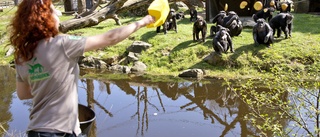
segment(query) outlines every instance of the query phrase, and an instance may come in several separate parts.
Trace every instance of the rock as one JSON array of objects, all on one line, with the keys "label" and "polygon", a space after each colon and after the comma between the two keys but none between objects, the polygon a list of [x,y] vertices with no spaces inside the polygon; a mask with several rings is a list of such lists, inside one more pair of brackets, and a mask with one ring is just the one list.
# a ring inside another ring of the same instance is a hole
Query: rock
[{"label": "rock", "polygon": [[143,51],[144,51],[152,46],[151,44],[141,41],[134,41],[132,45],[129,47],[127,49],[128,52],[141,53]]},{"label": "rock", "polygon": [[7,51],[6,50],[6,55],[5,56],[7,57],[13,55],[13,54],[15,50],[11,45]]},{"label": "rock", "polygon": [[107,65],[104,61],[100,60],[96,60],[95,63],[95,68],[103,69],[107,68]]},{"label": "rock", "polygon": [[222,59],[222,55],[217,54],[219,53],[213,52],[211,54],[204,58],[204,61],[212,65],[218,66],[222,66],[227,63]]},{"label": "rock", "polygon": [[114,66],[110,66],[108,69],[111,71],[116,71],[124,73],[130,73],[130,70],[131,68],[127,66],[117,65],[112,65]]},{"label": "rock", "polygon": [[187,70],[186,70],[182,72],[177,76],[182,77],[186,77],[199,78],[203,77],[205,75],[205,71],[201,69],[189,69]]},{"label": "rock", "polygon": [[145,71],[147,68],[147,67],[144,63],[140,61],[136,61],[135,63],[134,61],[134,64],[131,69],[131,72],[136,72],[140,73]]},{"label": "rock", "polygon": [[140,53],[139,55],[139,53],[129,52],[127,58],[128,58],[128,62],[134,62],[139,60]]},{"label": "rock", "polygon": [[107,65],[114,65],[117,61],[118,63],[118,58],[120,57],[115,56],[113,57],[112,57],[102,60],[105,62],[106,62]]},{"label": "rock", "polygon": [[107,63],[106,63],[103,61],[99,59],[95,58],[91,56],[87,57],[83,58],[83,56],[79,61],[79,66],[85,68],[99,68],[97,69],[105,68],[107,67]]}]

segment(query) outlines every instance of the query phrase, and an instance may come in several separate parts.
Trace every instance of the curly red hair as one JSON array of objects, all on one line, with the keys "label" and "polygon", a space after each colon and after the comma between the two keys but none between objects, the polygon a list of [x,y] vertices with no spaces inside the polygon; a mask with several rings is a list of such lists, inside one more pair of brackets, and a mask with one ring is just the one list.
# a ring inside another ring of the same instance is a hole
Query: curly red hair
[{"label": "curly red hair", "polygon": [[18,64],[32,59],[34,55],[34,50],[36,49],[39,40],[46,39],[56,36],[59,32],[55,25],[55,21],[53,17],[53,9],[49,7],[51,6],[52,2],[51,0],[23,0],[19,5],[17,10],[9,26],[11,29],[10,37],[10,41],[13,46],[15,50],[14,55],[15,62]]}]

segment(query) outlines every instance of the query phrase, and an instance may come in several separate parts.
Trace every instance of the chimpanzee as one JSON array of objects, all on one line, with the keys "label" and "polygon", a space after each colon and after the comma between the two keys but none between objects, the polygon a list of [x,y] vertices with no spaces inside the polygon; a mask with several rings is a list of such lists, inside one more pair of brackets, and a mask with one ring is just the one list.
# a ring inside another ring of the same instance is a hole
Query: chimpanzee
[{"label": "chimpanzee", "polygon": [[280,8],[278,8],[281,14],[282,13],[286,13],[291,12],[291,10],[293,2],[292,0],[286,0],[278,2],[278,7]]},{"label": "chimpanzee", "polygon": [[265,20],[266,19],[261,18],[259,19],[258,19],[256,24],[254,25],[253,30],[253,36],[254,42],[256,46],[260,44],[266,44],[268,48],[269,46],[270,48],[270,44],[272,44],[274,39],[273,36],[273,31],[271,27],[269,25]]},{"label": "chimpanzee", "polygon": [[231,37],[240,35],[240,32],[241,34],[243,28],[241,20],[240,21],[239,17],[236,12],[232,11],[229,11],[227,16],[224,18],[223,19],[223,25],[221,26],[228,28],[229,30],[229,34]]},{"label": "chimpanzee", "polygon": [[198,15],[197,14],[197,10],[193,8],[191,9],[190,10],[190,22],[198,20],[197,19]]},{"label": "chimpanzee", "polygon": [[227,15],[225,11],[220,11],[219,14],[218,14],[213,18],[212,23],[216,23],[216,26],[212,25],[214,26],[211,26],[210,31],[210,36],[211,36],[218,31],[217,28],[218,25],[223,25],[224,20],[223,20]]},{"label": "chimpanzee", "polygon": [[179,20],[185,18],[185,17],[184,13],[180,11],[181,12],[176,13],[176,19]]},{"label": "chimpanzee", "polygon": [[273,10],[277,10],[277,6],[279,2],[279,0],[266,0],[265,5],[264,3],[264,7],[270,7],[275,9]]},{"label": "chimpanzee", "polygon": [[196,40],[199,41],[199,34],[201,31],[202,37],[202,42],[206,42],[205,41],[207,30],[207,24],[205,20],[200,16],[198,16],[196,21],[194,22],[193,29],[193,40],[196,41]]},{"label": "chimpanzee", "polygon": [[220,56],[222,52],[226,53],[230,47],[230,51],[233,52],[234,52],[232,41],[231,37],[228,32],[229,30],[226,28],[219,25],[216,27],[218,28],[218,32],[217,33],[213,39],[213,47],[216,53],[220,54]]},{"label": "chimpanzee", "polygon": [[258,19],[261,18],[265,19],[266,21],[270,21],[273,16],[273,12],[276,10],[272,7],[267,7],[269,8],[265,8],[259,11],[255,14],[253,14],[252,18],[256,23]]},{"label": "chimpanzee", "polygon": [[[163,23],[162,27],[163,26],[164,35],[165,34],[167,34],[167,31],[172,29],[175,30],[176,34],[177,32],[177,23],[176,14],[174,9],[170,9],[170,11],[165,22]],[[160,28],[161,26],[158,26],[156,30],[157,34],[158,33],[160,32]]]},{"label": "chimpanzee", "polygon": [[269,22],[270,27],[273,29],[273,36],[277,30],[277,37],[280,37],[281,35],[281,29],[284,32],[286,40],[287,39],[289,35],[291,38],[291,34],[293,21],[294,16],[292,14],[288,13],[281,13],[277,14],[274,18],[272,18]]}]

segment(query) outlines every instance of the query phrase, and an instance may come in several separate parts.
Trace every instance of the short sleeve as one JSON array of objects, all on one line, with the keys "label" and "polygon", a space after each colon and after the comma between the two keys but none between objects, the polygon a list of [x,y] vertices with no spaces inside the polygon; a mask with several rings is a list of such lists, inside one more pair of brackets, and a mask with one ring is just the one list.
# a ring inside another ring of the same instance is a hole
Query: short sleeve
[{"label": "short sleeve", "polygon": [[16,67],[15,71],[16,69],[16,81],[20,82],[24,82],[23,78],[20,73],[21,73],[21,66],[17,64],[15,64],[15,69]]},{"label": "short sleeve", "polygon": [[84,51],[85,44],[86,42],[86,38],[84,37],[79,36],[65,35],[62,42],[62,46],[63,46],[65,51],[68,57],[69,56],[71,58],[75,58],[83,55]]},{"label": "short sleeve", "polygon": [[19,82],[23,82],[22,78],[21,77],[17,72],[16,75],[16,80]]}]

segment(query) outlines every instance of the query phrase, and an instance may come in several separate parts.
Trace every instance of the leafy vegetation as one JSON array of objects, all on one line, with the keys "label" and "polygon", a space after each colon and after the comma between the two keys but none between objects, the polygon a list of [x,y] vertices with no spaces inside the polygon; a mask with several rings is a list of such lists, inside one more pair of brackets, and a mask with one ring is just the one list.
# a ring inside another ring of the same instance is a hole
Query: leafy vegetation
[{"label": "leafy vegetation", "polygon": [[260,136],[279,136],[283,137],[292,136],[319,136],[320,122],[320,108],[319,104],[320,94],[320,85],[319,78],[311,81],[307,80],[306,81],[300,80],[306,75],[299,71],[289,71],[292,73],[284,73],[284,71],[279,71],[275,69],[271,71],[274,73],[272,80],[268,79],[261,79],[259,87],[257,87],[256,81],[250,79],[242,84],[238,87],[233,87],[231,83],[227,82],[230,91],[231,89],[239,98],[242,102],[246,104],[249,109],[249,113],[244,118],[258,130],[256,132],[260,133]]}]

